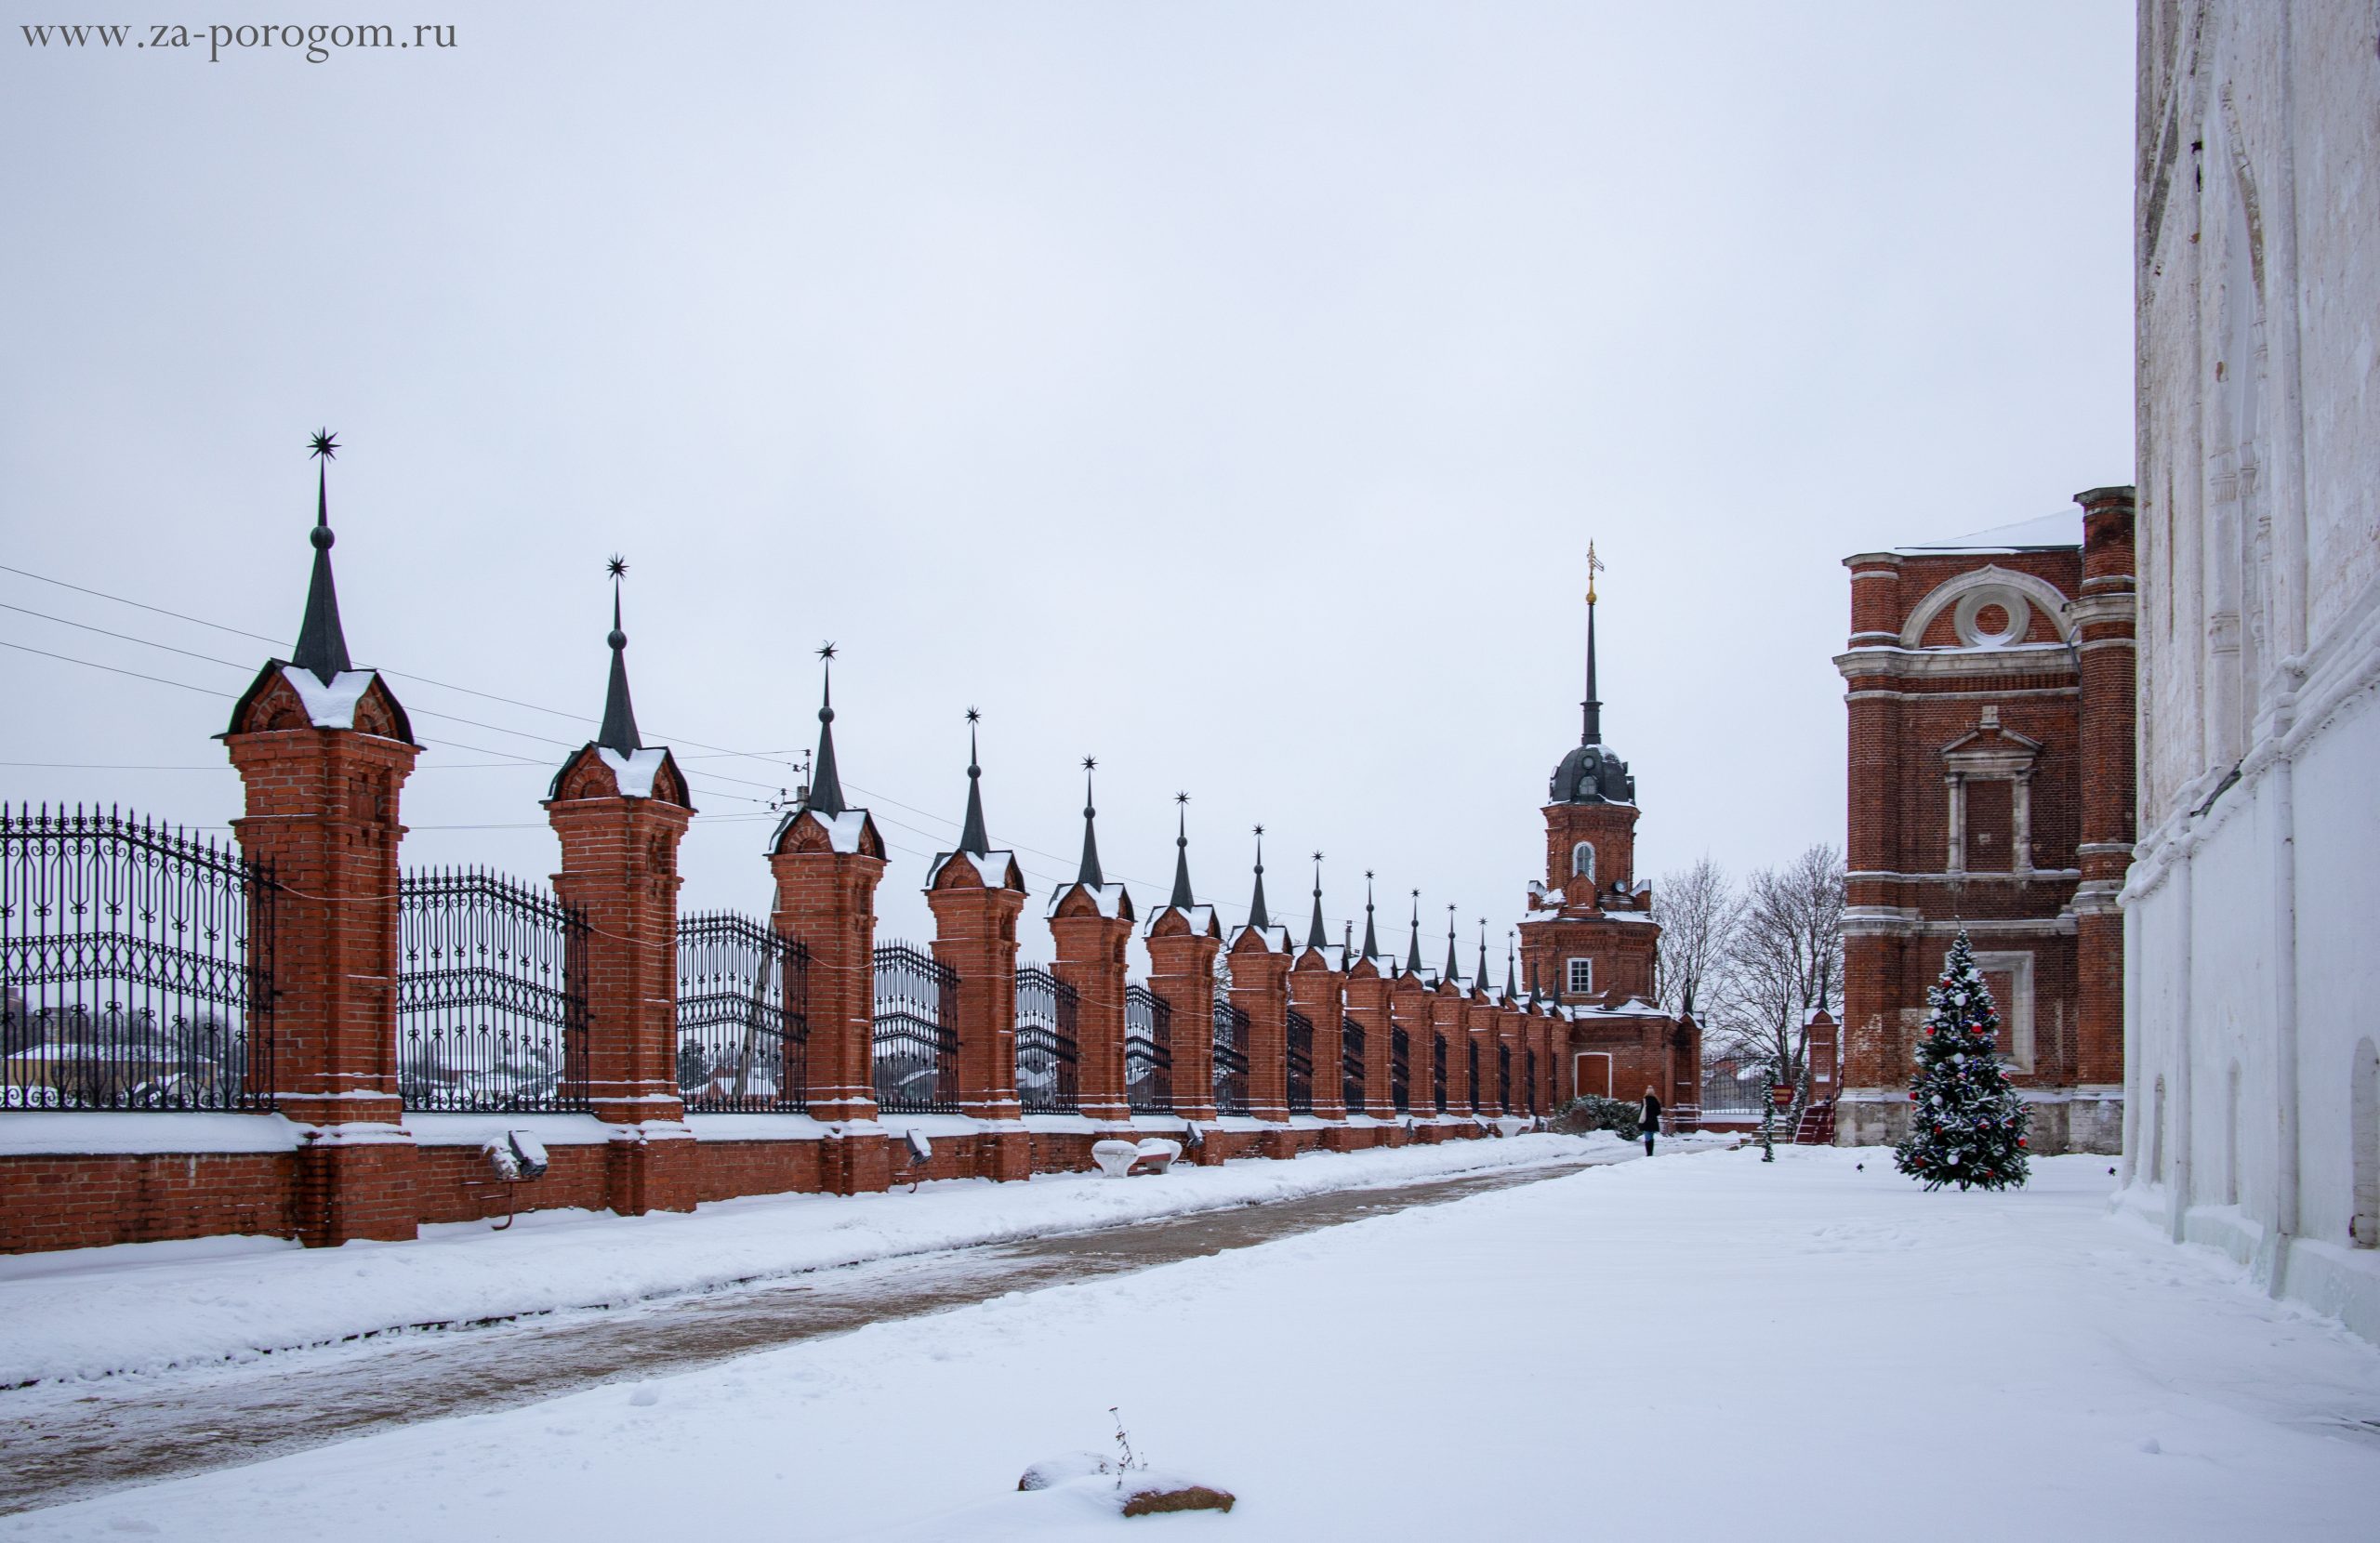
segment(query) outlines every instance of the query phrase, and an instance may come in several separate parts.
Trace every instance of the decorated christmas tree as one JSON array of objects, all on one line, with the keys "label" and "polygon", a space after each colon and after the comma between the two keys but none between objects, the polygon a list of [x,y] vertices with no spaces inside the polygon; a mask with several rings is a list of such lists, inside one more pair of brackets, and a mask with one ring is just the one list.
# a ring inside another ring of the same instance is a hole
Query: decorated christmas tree
[{"label": "decorated christmas tree", "polygon": [[1919,1067],[1912,1086],[1911,1128],[1896,1150],[1896,1167],[1935,1189],[1946,1183],[1995,1190],[2025,1183],[2030,1169],[2026,1143],[2030,1114],[2010,1084],[1997,1051],[1998,1017],[1964,930],[1951,946],[1940,982],[1929,993],[1929,1015],[1917,1048]]}]

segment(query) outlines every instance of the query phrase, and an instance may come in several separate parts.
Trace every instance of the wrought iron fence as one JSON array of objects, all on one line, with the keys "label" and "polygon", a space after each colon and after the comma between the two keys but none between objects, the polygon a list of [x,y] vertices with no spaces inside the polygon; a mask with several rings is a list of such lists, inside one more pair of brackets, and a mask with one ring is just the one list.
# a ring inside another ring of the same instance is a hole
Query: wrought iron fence
[{"label": "wrought iron fence", "polygon": [[587,924],[583,915],[542,889],[477,869],[443,869],[404,873],[400,881],[397,1008],[399,1090],[406,1108],[433,1111],[581,1111],[587,1107],[587,1005],[583,976]]},{"label": "wrought iron fence", "polygon": [[807,988],[809,956],[801,944],[756,919],[731,911],[689,915],[678,924],[677,1080],[687,1113],[800,1111],[806,1107]]},{"label": "wrought iron fence", "polygon": [[1448,1044],[1444,1035],[1433,1033],[1432,1089],[1433,1106],[1435,1112],[1442,1114],[1448,1108]]},{"label": "wrought iron fence", "polygon": [[886,1113],[955,1113],[958,1109],[957,975],[953,969],[913,945],[895,943],[878,945],[874,952],[873,1073],[878,1106]]},{"label": "wrought iron fence", "polygon": [[1078,994],[1075,988],[1045,969],[1027,965],[1017,969],[1015,989],[1016,1082],[1024,1111],[1040,1114],[1075,1114],[1078,1109]]},{"label": "wrought iron fence", "polygon": [[1354,1114],[1364,1113],[1366,1108],[1366,1055],[1367,1035],[1365,1029],[1354,1021],[1342,1018],[1342,1101],[1347,1113]]},{"label": "wrought iron fence", "polygon": [[1500,1042],[1497,1048],[1497,1108],[1500,1113],[1509,1113],[1512,1109],[1512,1076],[1513,1065],[1510,1044]]},{"label": "wrought iron fence", "polygon": [[1129,985],[1126,999],[1126,1061],[1129,1107],[1135,1113],[1166,1114],[1173,1109],[1170,1005],[1143,985]]},{"label": "wrought iron fence", "polygon": [[1527,1104],[1526,1113],[1533,1116],[1541,1114],[1538,1059],[1534,1047],[1526,1047],[1524,1052]]},{"label": "wrought iron fence", "polygon": [[1287,1010],[1287,1041],[1286,1061],[1287,1105],[1289,1114],[1312,1114],[1314,1106],[1315,1059],[1314,1050],[1315,1033],[1312,1022],[1293,1008]]},{"label": "wrought iron fence", "polygon": [[272,1107],[271,1022],[274,890],[269,871],[225,846],[121,811],[47,809],[0,808],[0,1108],[69,1110],[248,1110]]},{"label": "wrought iron fence", "polygon": [[1765,1058],[1754,1056],[1721,1056],[1706,1061],[1702,1066],[1700,1108],[1702,1115],[1758,1115],[1769,1103],[1774,1063]]},{"label": "wrought iron fence", "polygon": [[1477,1040],[1467,1035],[1464,1040],[1467,1083],[1468,1108],[1475,1112],[1480,1107],[1482,1088],[1480,1053]]},{"label": "wrought iron fence", "polygon": [[1212,1020],[1214,1099],[1219,1114],[1249,1114],[1249,1016],[1219,993],[1214,999]]},{"label": "wrought iron fence", "polygon": [[1404,1027],[1392,1024],[1390,1071],[1392,1106],[1399,1114],[1410,1111],[1410,1035]]}]

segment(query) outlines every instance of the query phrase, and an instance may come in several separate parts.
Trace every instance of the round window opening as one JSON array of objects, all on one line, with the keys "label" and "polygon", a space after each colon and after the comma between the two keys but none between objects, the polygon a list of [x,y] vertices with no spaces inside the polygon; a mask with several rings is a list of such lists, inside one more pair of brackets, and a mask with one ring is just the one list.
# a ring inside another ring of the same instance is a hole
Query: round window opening
[{"label": "round window opening", "polygon": [[1954,629],[1962,645],[1987,648],[2003,647],[2021,641],[2030,625],[2030,608],[2025,598],[2012,588],[1995,586],[1975,589],[1961,599],[1953,613]]}]

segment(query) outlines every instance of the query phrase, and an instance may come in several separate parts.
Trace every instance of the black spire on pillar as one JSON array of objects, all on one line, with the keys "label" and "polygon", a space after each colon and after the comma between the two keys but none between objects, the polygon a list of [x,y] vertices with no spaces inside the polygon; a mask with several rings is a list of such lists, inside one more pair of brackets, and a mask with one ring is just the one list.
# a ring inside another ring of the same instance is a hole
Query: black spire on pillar
[{"label": "black spire on pillar", "polygon": [[1190,796],[1185,792],[1178,792],[1176,797],[1178,818],[1177,851],[1177,864],[1169,906],[1187,911],[1195,905],[1187,867],[1186,853],[1186,805]]},{"label": "black spire on pillar", "polygon": [[625,755],[643,748],[634,717],[625,661],[626,635],[622,628],[620,586],[628,565],[623,558],[615,555],[607,562],[607,572],[615,583],[615,617],[607,640],[612,655],[604,712],[597,742],[598,745]]},{"label": "black spire on pillar", "polygon": [[1408,956],[1406,968],[1408,973],[1417,975],[1421,973],[1423,968],[1419,951],[1418,933],[1418,897],[1420,892],[1417,889],[1412,891],[1413,904]]},{"label": "black spire on pillar", "polygon": [[318,462],[318,521],[310,537],[314,552],[307,601],[292,664],[311,671],[325,685],[352,667],[341,626],[329,553],[336,538],[327,521],[326,467],[338,449],[334,434],[324,429],[311,439],[310,453]]},{"label": "black spire on pillar", "polygon": [[1368,959],[1379,957],[1374,921],[1374,907],[1372,891],[1373,871],[1368,870],[1365,875],[1367,885],[1367,896],[1365,908],[1367,930],[1361,956]]},{"label": "black spire on pillar", "polygon": [[1596,556],[1591,541],[1588,561],[1589,570],[1586,679],[1586,699],[1582,704],[1582,745],[1597,745],[1601,743],[1600,719],[1601,702],[1597,693],[1595,620],[1596,597],[1594,576],[1603,567]]},{"label": "black spire on pillar", "polygon": [[1256,841],[1253,888],[1248,926],[1257,929],[1267,929],[1271,925],[1263,890],[1263,865],[1262,860],[1262,837],[1264,828],[1260,824],[1252,828]]},{"label": "black spire on pillar", "polygon": [[816,653],[822,659],[822,706],[819,711],[820,737],[805,807],[827,818],[840,815],[847,808],[840,783],[831,728],[835,716],[831,704],[831,664],[838,652],[832,641],[823,644]]},{"label": "black spire on pillar", "polygon": [[1327,946],[1322,913],[1320,864],[1324,854],[1317,850],[1314,854],[1316,868],[1313,904],[1306,947],[1318,950]]},{"label": "black spire on pillar", "polygon": [[987,855],[989,848],[980,793],[980,771],[975,726],[980,720],[980,711],[971,706],[965,714],[970,729],[970,752],[968,800],[959,847],[959,851],[978,856]]},{"label": "black spire on pillar", "polygon": [[1483,992],[1488,986],[1488,957],[1486,952],[1485,933],[1486,918],[1482,917],[1480,922],[1477,968],[1474,982]]},{"label": "black spire on pillar", "polygon": [[1448,949],[1444,978],[1450,983],[1460,980],[1456,948],[1456,933],[1454,917],[1457,907],[1449,903]]},{"label": "black spire on pillar", "polygon": [[1516,950],[1508,934],[1508,962],[1507,978],[1504,988],[1504,994],[1507,1001],[1517,1000]]},{"label": "black spire on pillar", "polygon": [[1081,859],[1077,883],[1096,890],[1104,887],[1104,879],[1096,846],[1094,823],[1096,811],[1093,803],[1091,776],[1096,765],[1095,758],[1086,756],[1081,763],[1086,772],[1086,803],[1084,809],[1085,828]]}]

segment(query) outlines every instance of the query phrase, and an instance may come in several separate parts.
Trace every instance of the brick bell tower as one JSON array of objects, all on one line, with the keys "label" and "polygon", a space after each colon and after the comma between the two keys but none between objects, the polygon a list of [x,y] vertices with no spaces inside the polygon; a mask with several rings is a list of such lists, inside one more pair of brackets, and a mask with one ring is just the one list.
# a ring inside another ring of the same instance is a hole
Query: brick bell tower
[{"label": "brick bell tower", "polygon": [[1598,695],[1593,574],[1601,567],[1590,547],[1585,683],[1580,743],[1563,757],[1553,775],[1544,814],[1547,837],[1545,878],[1531,882],[1519,945],[1529,988],[1567,1007],[1615,1007],[1633,998],[1653,999],[1659,925],[1653,921],[1651,888],[1633,875],[1633,840],[1638,813],[1634,782],[1625,763],[1603,740]]}]

